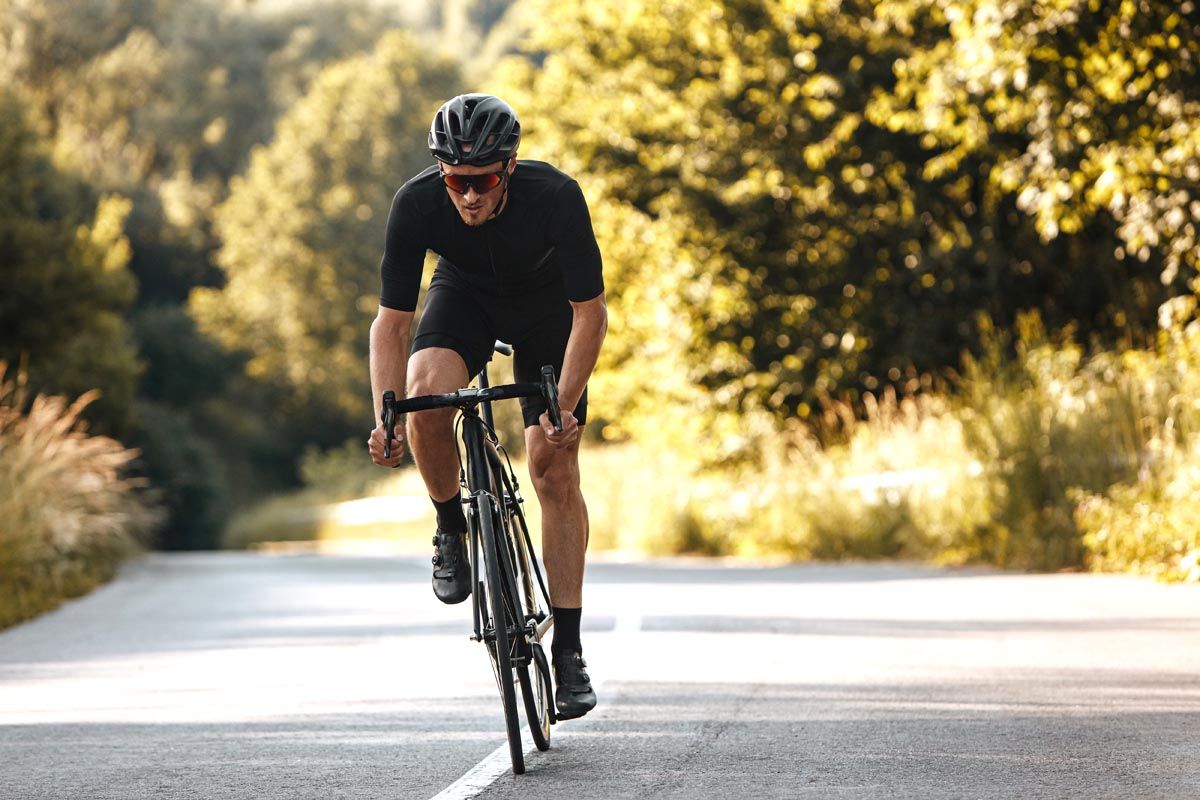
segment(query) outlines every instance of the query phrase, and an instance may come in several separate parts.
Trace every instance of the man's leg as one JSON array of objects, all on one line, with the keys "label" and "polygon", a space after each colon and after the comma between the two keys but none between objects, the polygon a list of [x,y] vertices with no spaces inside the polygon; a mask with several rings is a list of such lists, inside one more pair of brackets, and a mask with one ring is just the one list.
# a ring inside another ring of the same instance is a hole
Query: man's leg
[{"label": "man's leg", "polygon": [[[457,603],[465,599],[470,593],[470,575],[465,555],[464,538],[466,522],[460,502],[459,457],[453,430],[454,409],[436,409],[409,414],[407,418],[408,438],[416,464],[437,512],[438,530],[434,537],[435,546],[433,587],[436,596],[444,602]],[[408,368],[408,396],[448,393],[464,387],[468,381],[467,367],[461,355],[448,348],[430,347],[414,352]]]},{"label": "man's leg", "polygon": [[[459,495],[459,454],[453,436],[453,420],[455,409],[436,409],[407,415],[407,431],[415,462],[431,497],[437,502]],[[448,393],[463,388],[468,382],[467,368],[461,355],[449,348],[429,347],[412,354],[408,370],[408,396]]]},{"label": "man's leg", "polygon": [[540,427],[529,427],[525,431],[530,473],[542,510],[543,556],[555,618],[552,655],[557,680],[556,705],[560,718],[565,719],[581,716],[595,706],[596,698],[584,667],[579,630],[582,608],[582,588],[588,532],[587,512],[580,487],[578,458],[579,442],[560,450],[548,444]]},{"label": "man's leg", "polygon": [[541,507],[543,543],[543,559],[548,577],[551,602],[555,607],[581,607],[587,533],[586,509],[580,487],[578,458],[579,441],[564,449],[552,448],[540,427],[528,427],[525,432],[530,474]]}]

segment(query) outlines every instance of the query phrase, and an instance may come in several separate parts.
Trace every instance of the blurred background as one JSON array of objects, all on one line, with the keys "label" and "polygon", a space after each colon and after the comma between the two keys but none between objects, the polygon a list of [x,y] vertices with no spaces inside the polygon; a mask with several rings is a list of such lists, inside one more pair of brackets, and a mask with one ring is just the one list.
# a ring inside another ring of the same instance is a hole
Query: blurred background
[{"label": "blurred background", "polygon": [[[461,91],[496,92],[518,109],[525,130],[521,157],[552,162],[582,183],[604,257],[611,328],[592,387],[592,418],[583,466],[595,550],[815,559],[902,558],[1032,569],[1133,570],[1172,579],[1200,580],[1200,282],[1200,12],[1191,0],[411,0],[0,0],[0,618],[8,625],[93,587],[138,549],[193,550],[370,541],[425,549],[433,517],[414,469],[388,473],[370,465],[364,443],[372,424],[366,354],[386,218],[394,190],[430,162],[424,136],[436,106]],[[517,414],[502,412],[508,442],[519,447]]]}]

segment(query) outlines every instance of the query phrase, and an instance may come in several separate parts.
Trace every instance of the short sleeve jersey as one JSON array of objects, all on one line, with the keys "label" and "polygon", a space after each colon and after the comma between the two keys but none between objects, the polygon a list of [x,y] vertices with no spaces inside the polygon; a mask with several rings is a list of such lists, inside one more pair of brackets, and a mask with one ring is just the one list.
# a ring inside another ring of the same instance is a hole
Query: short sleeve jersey
[{"label": "short sleeve jersey", "polygon": [[446,269],[484,291],[511,296],[561,280],[569,300],[582,303],[603,292],[602,262],[584,197],[577,181],[545,162],[520,160],[511,178],[506,206],[497,217],[479,226],[467,226],[450,200],[436,164],[406,182],[394,196],[387,225],[385,248],[381,263],[381,306],[402,311],[415,311],[426,251],[431,250],[440,257],[438,270]]}]

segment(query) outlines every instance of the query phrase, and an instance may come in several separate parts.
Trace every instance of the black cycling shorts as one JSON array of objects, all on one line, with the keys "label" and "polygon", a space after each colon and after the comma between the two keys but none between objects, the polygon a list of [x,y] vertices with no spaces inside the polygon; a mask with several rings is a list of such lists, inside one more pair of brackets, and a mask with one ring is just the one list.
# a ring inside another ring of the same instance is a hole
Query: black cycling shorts
[{"label": "black cycling shorts", "polygon": [[[551,364],[560,377],[573,319],[573,312],[562,284],[558,282],[516,295],[498,295],[481,291],[440,263],[432,278],[412,347],[412,353],[431,347],[450,348],[463,358],[470,376],[475,376],[491,359],[496,339],[514,346],[514,375],[517,382],[539,382],[542,365]],[[520,399],[525,427],[537,426],[546,406],[541,397]],[[580,425],[586,423],[587,393],[586,389],[573,413]]]}]

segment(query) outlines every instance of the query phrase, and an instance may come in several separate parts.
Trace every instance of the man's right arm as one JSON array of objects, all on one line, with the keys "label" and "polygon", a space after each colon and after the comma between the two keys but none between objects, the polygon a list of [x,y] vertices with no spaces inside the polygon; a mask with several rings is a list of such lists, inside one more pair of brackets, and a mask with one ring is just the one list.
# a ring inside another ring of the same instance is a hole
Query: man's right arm
[{"label": "man's right arm", "polygon": [[370,441],[370,452],[375,463],[385,466],[394,466],[399,463],[404,451],[404,433],[402,424],[397,425],[392,445],[391,458],[383,459],[383,447],[385,435],[380,421],[382,414],[382,398],[384,391],[393,390],[398,398],[405,398],[407,364],[411,326],[414,315],[413,311],[401,311],[380,306],[370,331],[370,374],[376,425]]}]

